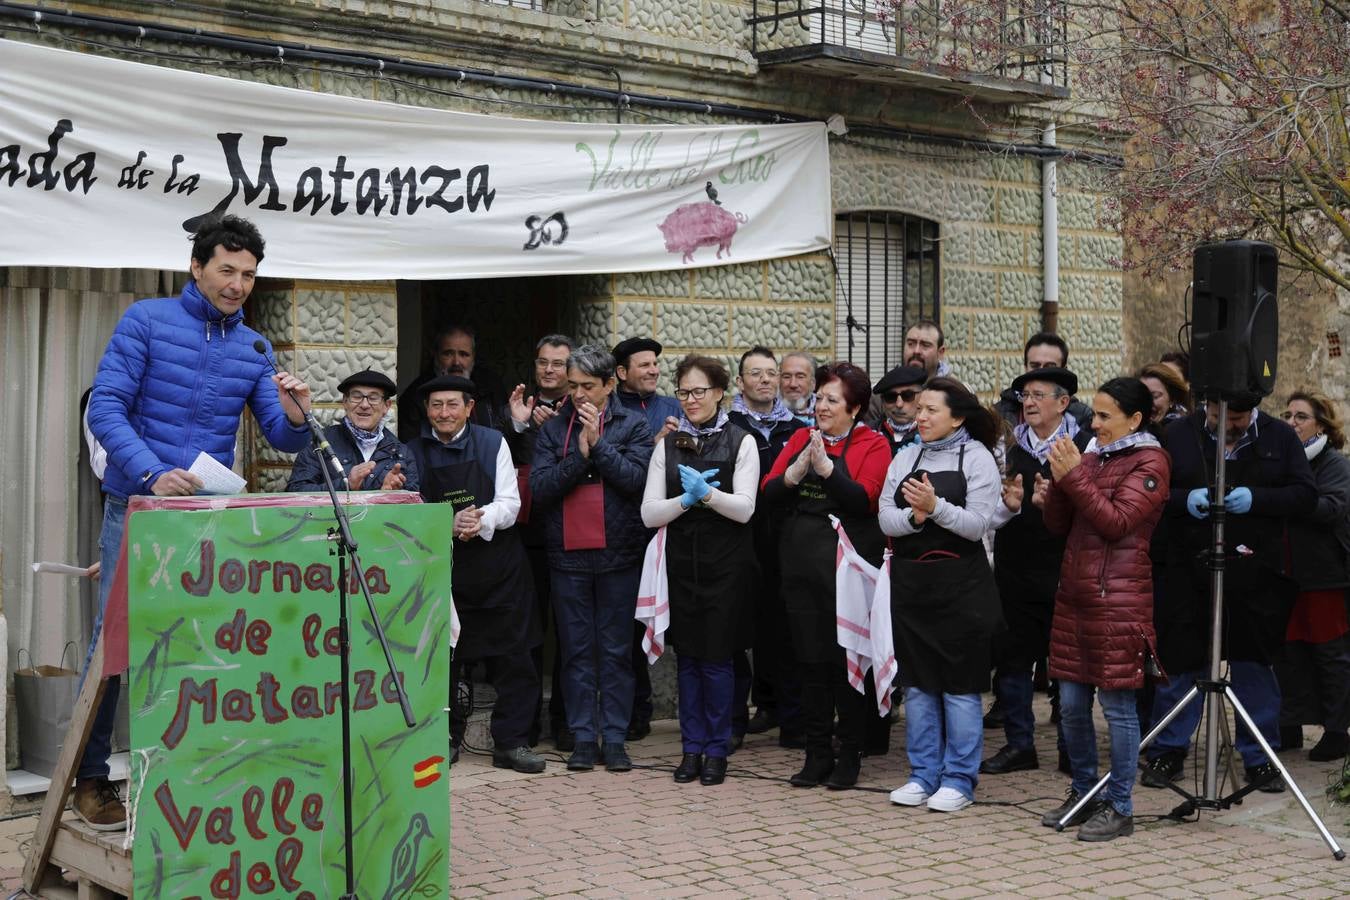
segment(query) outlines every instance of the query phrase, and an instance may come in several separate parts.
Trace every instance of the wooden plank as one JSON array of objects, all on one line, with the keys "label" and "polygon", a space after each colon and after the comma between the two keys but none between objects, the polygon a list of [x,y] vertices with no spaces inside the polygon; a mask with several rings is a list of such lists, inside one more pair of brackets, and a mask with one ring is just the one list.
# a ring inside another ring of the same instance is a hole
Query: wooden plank
[{"label": "wooden plank", "polygon": [[81,878],[78,883],[77,900],[117,900],[121,895],[87,879]]},{"label": "wooden plank", "polygon": [[87,839],[83,834],[64,827],[58,830],[50,858],[50,865],[59,867],[76,876],[81,883],[89,881],[124,895],[131,894],[133,879],[131,857],[119,848],[115,851]]},{"label": "wooden plank", "polygon": [[23,885],[28,892],[36,893],[46,871],[75,772],[84,752],[94,721],[96,712],[106,689],[106,681],[96,675],[103,670],[104,646],[100,636],[85,679],[75,705],[64,745],[52,774],[52,780],[40,814],[23,873]]}]

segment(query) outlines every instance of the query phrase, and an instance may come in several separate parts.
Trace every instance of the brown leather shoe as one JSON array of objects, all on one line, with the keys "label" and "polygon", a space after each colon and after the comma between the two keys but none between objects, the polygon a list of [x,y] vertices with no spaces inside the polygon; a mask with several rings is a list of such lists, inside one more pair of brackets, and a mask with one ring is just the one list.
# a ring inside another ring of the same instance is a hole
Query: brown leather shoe
[{"label": "brown leather shoe", "polygon": [[108,832],[125,830],[127,826],[125,807],[121,801],[116,787],[105,778],[91,778],[77,782],[71,801],[72,808],[78,817],[94,830]]}]

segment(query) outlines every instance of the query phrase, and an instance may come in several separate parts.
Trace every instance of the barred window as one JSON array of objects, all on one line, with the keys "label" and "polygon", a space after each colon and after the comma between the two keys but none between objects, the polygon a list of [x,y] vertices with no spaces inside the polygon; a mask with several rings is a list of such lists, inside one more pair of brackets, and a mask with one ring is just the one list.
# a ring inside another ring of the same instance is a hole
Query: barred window
[{"label": "barred window", "polygon": [[937,222],[889,211],[863,211],[841,215],[835,220],[834,253],[836,268],[836,308],[835,353],[838,360],[848,360],[865,368],[874,381],[888,369],[902,362],[904,334],[909,323],[921,318],[939,319],[939,258]]}]

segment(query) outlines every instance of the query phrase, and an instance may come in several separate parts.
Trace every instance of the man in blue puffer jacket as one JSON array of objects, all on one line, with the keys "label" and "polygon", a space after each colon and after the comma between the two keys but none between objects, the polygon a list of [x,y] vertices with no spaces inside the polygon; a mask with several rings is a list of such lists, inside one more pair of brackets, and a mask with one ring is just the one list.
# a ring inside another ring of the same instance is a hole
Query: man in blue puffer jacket
[{"label": "man in blue puffer jacket", "polygon": [[[118,558],[130,495],[193,495],[202,482],[187,470],[202,451],[228,467],[233,466],[235,439],[246,402],[271,445],[290,453],[303,449],[310,436],[303,419],[310,402],[310,389],[289,373],[270,374],[270,363],[252,346],[261,336],[243,323],[242,307],[253,287],[257,266],[263,258],[264,242],[256,227],[244,219],[227,216],[209,221],[192,237],[191,280],[179,297],[143,300],[130,307],[120,320],[100,362],[88,409],[89,427],[108,455],[103,487],[107,495],[100,541],[101,557],[100,604],[95,636],[99,633]],[[108,778],[108,759],[119,686],[114,679],[108,685],[79,768],[72,806],[77,814],[95,830],[114,831],[126,828],[125,810]]]}]

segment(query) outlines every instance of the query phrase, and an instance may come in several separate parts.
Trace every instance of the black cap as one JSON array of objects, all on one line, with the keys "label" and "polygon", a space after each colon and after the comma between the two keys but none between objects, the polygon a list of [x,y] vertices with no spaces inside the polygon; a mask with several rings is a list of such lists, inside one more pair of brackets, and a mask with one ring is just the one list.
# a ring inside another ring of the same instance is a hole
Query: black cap
[{"label": "black cap", "polygon": [[1074,373],[1067,369],[1059,367],[1045,367],[1025,372],[1012,381],[1011,389],[1019,392],[1031,381],[1040,381],[1052,383],[1065,389],[1070,397],[1078,392],[1078,378]]},{"label": "black cap", "polygon": [[428,398],[432,393],[440,391],[458,391],[463,393],[466,399],[473,398],[476,394],[476,387],[470,379],[455,375],[442,375],[430,380],[421,386],[420,391],[423,399]]},{"label": "black cap", "polygon": [[873,389],[872,394],[881,394],[892,389],[914,385],[920,385],[927,381],[928,375],[925,369],[917,366],[901,365],[891,369],[879,380]]},{"label": "black cap", "polygon": [[650,351],[659,356],[663,349],[660,343],[650,338],[636,337],[623,340],[613,348],[612,354],[617,364],[627,367],[629,359],[635,352]]},{"label": "black cap", "polygon": [[353,386],[364,386],[377,388],[383,391],[387,399],[396,396],[397,388],[394,382],[382,373],[371,369],[367,369],[348,376],[338,386],[339,393],[344,394]]}]

